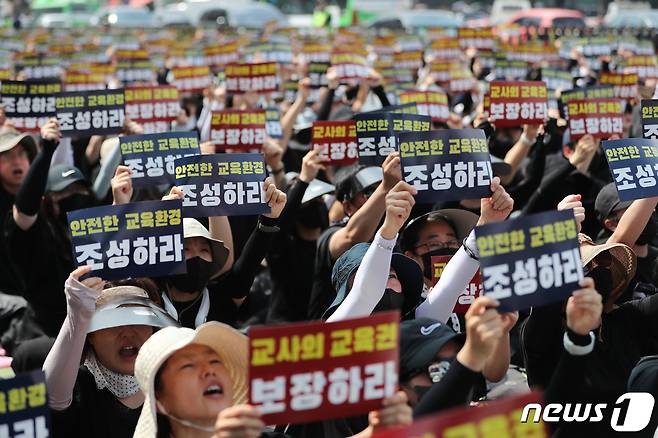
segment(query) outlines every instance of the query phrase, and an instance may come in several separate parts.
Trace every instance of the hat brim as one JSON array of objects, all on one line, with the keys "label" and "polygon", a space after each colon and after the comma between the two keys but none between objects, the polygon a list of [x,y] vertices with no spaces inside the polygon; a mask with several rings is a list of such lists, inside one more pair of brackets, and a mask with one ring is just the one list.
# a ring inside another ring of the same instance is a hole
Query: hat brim
[{"label": "hat brim", "polygon": [[24,133],[15,136],[15,137],[5,143],[0,145],[0,153],[8,151],[20,144],[25,148],[31,160],[36,156],[37,150],[37,146],[36,142],[32,136],[28,133]]},{"label": "hat brim", "polygon": [[88,334],[103,329],[133,325],[141,325],[159,328],[178,325],[177,321],[165,312],[154,307],[135,306],[133,307],[121,307],[113,309],[109,309],[95,313],[88,329]]},{"label": "hat brim", "polygon": [[213,257],[211,273],[211,279],[219,275],[228,258],[229,250],[221,240],[212,238],[211,236],[202,234],[203,233],[195,231],[184,233],[184,238],[200,237],[206,239],[210,244]]},{"label": "hat brim", "polygon": [[468,236],[477,223],[479,217],[474,213],[466,210],[458,209],[442,209],[440,210],[435,210],[418,217],[409,222],[403,231],[405,233],[414,228],[419,227],[425,224],[430,215],[441,215],[447,218],[453,224],[458,240],[462,240]]},{"label": "hat brim", "polygon": [[463,343],[465,340],[465,334],[456,332],[450,336],[436,337],[432,337],[420,348],[414,351],[412,356],[407,358],[401,358],[400,361],[401,366],[400,373],[402,377],[411,371],[424,368],[428,366],[434,362],[437,354],[449,341],[458,341]]},{"label": "hat brim", "polygon": [[302,198],[302,204],[306,203],[310,201],[326,194],[331,193],[335,191],[335,186],[332,185],[318,179],[314,179],[307,187]]},{"label": "hat brim", "polygon": [[79,182],[88,187],[90,186],[89,182],[85,179],[77,176],[72,178],[63,180],[51,186],[48,186],[47,191],[52,192],[59,192],[64,190],[74,183]]}]

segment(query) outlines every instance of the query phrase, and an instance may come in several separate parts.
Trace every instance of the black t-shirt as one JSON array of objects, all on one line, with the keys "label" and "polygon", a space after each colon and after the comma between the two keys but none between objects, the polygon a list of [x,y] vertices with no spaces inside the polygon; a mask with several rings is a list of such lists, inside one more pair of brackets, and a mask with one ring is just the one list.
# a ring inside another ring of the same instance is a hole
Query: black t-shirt
[{"label": "black t-shirt", "polygon": [[63,411],[52,411],[52,438],[86,438],[90,437],[99,438],[132,438],[141,412],[141,406],[135,409],[131,409],[124,405],[107,389],[98,390],[92,375],[85,367],[81,367],[79,371],[75,386],[71,405]]},{"label": "black t-shirt", "polygon": [[[14,258],[6,237],[4,233],[0,233],[0,292],[18,295],[23,294],[24,284],[23,279],[19,274],[14,264]],[[9,216],[12,215],[12,208],[15,197],[4,189],[0,183],[0,230],[4,228],[5,223],[9,220]]]},{"label": "black t-shirt", "polygon": [[273,287],[272,297],[267,318],[268,322],[296,322],[306,320],[311,290],[313,286],[315,258],[316,254],[316,241],[307,241],[295,236],[280,233],[277,237],[267,258],[270,269]]},{"label": "black t-shirt", "polygon": [[331,282],[331,274],[335,260],[332,259],[329,247],[329,243],[333,235],[339,230],[345,226],[347,222],[344,222],[330,226],[320,237],[317,242],[314,271],[314,280],[310,298],[307,319],[320,319],[335,298],[336,292]]},{"label": "black t-shirt", "polygon": [[7,220],[4,229],[8,245],[13,259],[19,272],[25,280],[25,288],[24,297],[28,301],[30,309],[34,312],[33,321],[36,326],[32,326],[29,331],[26,326],[22,338],[29,339],[44,334],[53,337],[57,335],[66,315],[66,304],[64,290],[64,283],[74,268],[71,249],[71,245],[66,229],[61,224],[52,222],[46,219],[40,212],[36,221],[28,230],[24,231],[18,227],[12,217]]},{"label": "black t-shirt", "polygon": [[183,302],[175,301],[171,300],[174,307],[175,307],[178,314],[178,320],[181,324],[181,326],[193,329],[195,329],[195,323],[196,317],[200,308],[202,300],[202,294],[197,299],[189,301]]}]

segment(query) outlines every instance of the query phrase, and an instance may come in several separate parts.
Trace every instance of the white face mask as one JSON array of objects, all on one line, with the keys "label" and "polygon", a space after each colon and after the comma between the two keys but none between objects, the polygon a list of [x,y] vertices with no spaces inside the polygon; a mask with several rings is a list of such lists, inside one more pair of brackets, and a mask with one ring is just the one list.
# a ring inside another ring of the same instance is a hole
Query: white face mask
[{"label": "white face mask", "polygon": [[170,414],[166,410],[162,404],[158,401],[155,402],[159,412],[167,417],[172,420],[187,427],[206,432],[213,433],[215,432],[215,427],[210,427],[202,426],[194,423],[187,420],[181,419]]},{"label": "white face mask", "polygon": [[93,376],[98,390],[106,388],[118,399],[124,399],[133,396],[139,392],[139,385],[135,377],[131,375],[127,375],[115,372],[107,368],[100,363],[93,352],[90,352],[85,360],[84,364]]}]

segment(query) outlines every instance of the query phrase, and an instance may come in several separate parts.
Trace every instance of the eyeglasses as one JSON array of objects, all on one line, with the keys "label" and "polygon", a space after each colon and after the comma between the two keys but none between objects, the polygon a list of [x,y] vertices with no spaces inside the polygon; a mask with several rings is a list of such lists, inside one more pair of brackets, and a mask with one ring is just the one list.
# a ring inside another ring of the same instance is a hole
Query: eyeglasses
[{"label": "eyeglasses", "polygon": [[434,239],[414,247],[414,250],[423,249],[427,252],[430,252],[436,250],[448,248],[457,249],[460,247],[461,243],[458,239],[452,239],[448,241],[444,242],[437,239]]}]

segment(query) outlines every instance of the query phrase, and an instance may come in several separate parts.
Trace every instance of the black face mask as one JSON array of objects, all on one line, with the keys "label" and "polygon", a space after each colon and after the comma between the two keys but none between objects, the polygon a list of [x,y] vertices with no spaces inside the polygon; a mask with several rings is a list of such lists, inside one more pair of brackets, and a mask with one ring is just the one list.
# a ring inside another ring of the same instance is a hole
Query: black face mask
[{"label": "black face mask", "polygon": [[312,133],[311,128],[307,128],[301,130],[294,134],[294,137],[297,142],[303,145],[306,145],[311,143],[312,137]]},{"label": "black face mask", "polygon": [[167,281],[179,291],[187,293],[194,293],[201,292],[206,286],[210,278],[213,264],[199,257],[194,257],[187,260],[187,273],[171,275],[167,277]]},{"label": "black face mask", "polygon": [[452,256],[457,253],[457,249],[453,248],[442,248],[435,250],[431,251],[421,256],[423,261],[423,274],[426,279],[431,280],[433,272],[433,268],[431,260],[432,256],[445,256],[447,255]]},{"label": "black face mask", "polygon": [[593,279],[595,283],[595,287],[597,291],[601,294],[604,305],[610,296],[612,292],[612,275],[610,270],[602,266],[598,266],[592,270],[587,276]]},{"label": "black face mask", "polygon": [[414,386],[413,389],[416,394],[417,402],[417,403],[421,401],[421,400],[429,391],[432,387],[430,386]]},{"label": "black face mask", "polygon": [[305,228],[313,229],[318,228],[324,229],[328,227],[329,220],[328,215],[328,210],[324,202],[310,202],[307,204],[302,206],[297,213],[297,218],[301,225]]},{"label": "black face mask", "polygon": [[384,293],[384,294],[372,312],[377,312],[397,310],[402,310],[404,303],[404,295],[393,290],[389,288],[387,288]]},{"label": "black face mask", "polygon": [[94,207],[96,203],[96,201],[93,195],[82,193],[75,193],[67,197],[58,201],[59,211],[59,218],[63,223],[67,223],[67,218],[66,214],[73,211],[87,208]]},{"label": "black face mask", "polygon": [[644,229],[641,234],[636,241],[636,245],[644,245],[652,242],[658,233],[658,224],[654,214],[652,214]]}]

